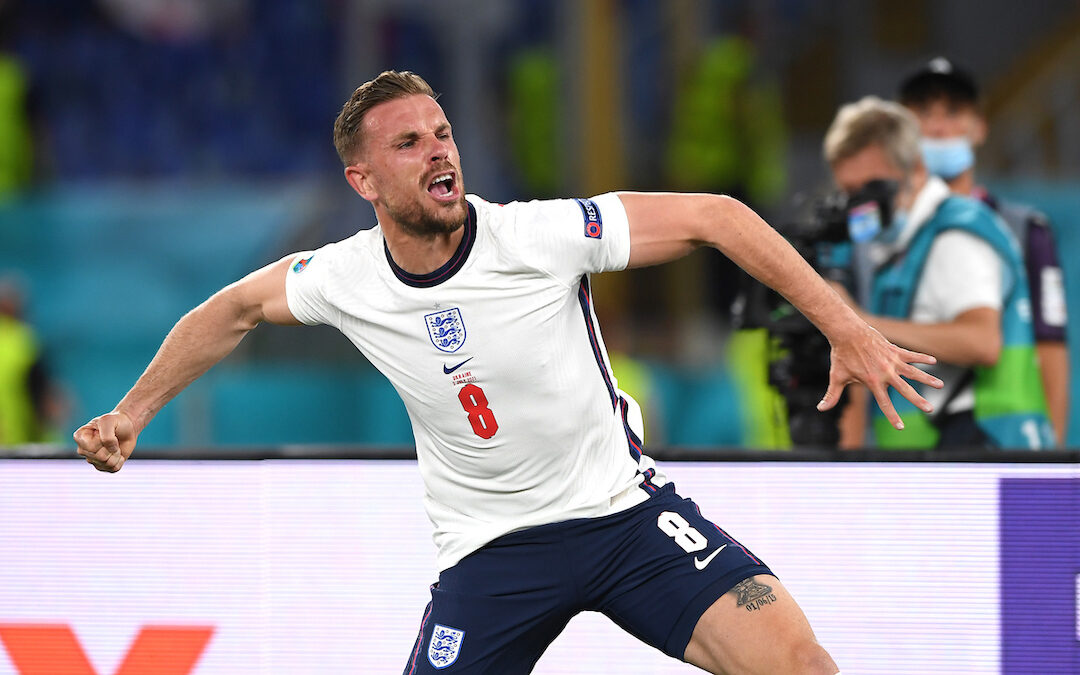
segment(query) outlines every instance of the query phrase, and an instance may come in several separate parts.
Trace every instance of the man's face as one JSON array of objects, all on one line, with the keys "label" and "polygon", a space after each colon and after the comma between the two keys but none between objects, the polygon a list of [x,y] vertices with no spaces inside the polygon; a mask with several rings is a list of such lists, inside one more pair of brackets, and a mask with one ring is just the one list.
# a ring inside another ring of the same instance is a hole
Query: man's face
[{"label": "man's face", "polygon": [[894,208],[902,210],[909,209],[917,193],[926,182],[925,170],[920,163],[910,176],[895,165],[881,146],[875,144],[866,147],[852,156],[838,161],[831,166],[836,186],[850,197],[860,191],[863,186],[874,180],[888,180],[895,181],[901,186],[893,202]]},{"label": "man's face", "polygon": [[365,139],[360,159],[355,166],[356,172],[350,175],[351,166],[346,173],[354,187],[366,199],[383,207],[388,215],[408,233],[423,236],[450,233],[461,227],[466,219],[467,207],[458,151],[452,137],[450,125],[442,109],[434,99],[425,95],[414,95],[377,105],[368,112],[363,122]]},{"label": "man's face", "polygon": [[849,196],[855,194],[867,183],[873,180],[891,180],[896,181],[902,185],[907,178],[902,170],[893,163],[883,149],[878,145],[874,144],[866,147],[857,153],[845,159],[837,161],[832,167],[834,179],[838,187]]},{"label": "man's face", "polygon": [[926,138],[939,139],[966,137],[976,147],[985,140],[986,130],[985,122],[974,106],[970,104],[956,102],[943,97],[939,97],[926,102],[907,106],[916,116],[920,125],[921,135]]}]

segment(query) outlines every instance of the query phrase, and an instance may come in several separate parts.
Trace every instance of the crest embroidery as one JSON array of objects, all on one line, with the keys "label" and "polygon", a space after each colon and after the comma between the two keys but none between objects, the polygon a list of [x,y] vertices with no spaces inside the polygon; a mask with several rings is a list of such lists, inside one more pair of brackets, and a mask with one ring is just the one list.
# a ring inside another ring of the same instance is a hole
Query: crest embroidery
[{"label": "crest embroidery", "polygon": [[465,631],[435,624],[428,649],[428,660],[437,669],[443,669],[453,664],[457,660],[462,645]]},{"label": "crest embroidery", "polygon": [[460,311],[457,307],[425,315],[424,318],[431,341],[440,351],[451,353],[456,352],[463,345],[466,338],[466,332]]}]

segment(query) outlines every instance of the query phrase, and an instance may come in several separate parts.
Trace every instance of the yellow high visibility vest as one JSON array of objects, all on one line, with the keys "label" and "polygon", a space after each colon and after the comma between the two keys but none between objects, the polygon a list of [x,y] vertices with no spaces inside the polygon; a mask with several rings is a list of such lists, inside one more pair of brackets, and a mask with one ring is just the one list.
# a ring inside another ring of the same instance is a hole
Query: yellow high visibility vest
[{"label": "yellow high visibility vest", "polygon": [[40,427],[28,387],[28,375],[38,356],[38,348],[33,335],[28,326],[10,317],[0,315],[0,447],[40,441]]}]

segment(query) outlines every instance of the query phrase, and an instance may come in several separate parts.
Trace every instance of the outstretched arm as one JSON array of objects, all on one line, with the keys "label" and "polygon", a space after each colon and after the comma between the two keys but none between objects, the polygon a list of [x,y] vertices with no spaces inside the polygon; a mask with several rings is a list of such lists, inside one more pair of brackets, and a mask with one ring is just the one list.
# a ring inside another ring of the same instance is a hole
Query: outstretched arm
[{"label": "outstretched arm", "polygon": [[256,271],[223,289],[181,318],[169,333],[150,364],[131,389],[111,412],[94,418],[74,433],[78,453],[99,470],[113,472],[118,471],[134,449],[138,435],[169,400],[231,352],[246,334],[262,321],[288,325],[299,324],[288,308],[285,293],[285,279],[291,260],[289,256]]},{"label": "outstretched arm", "polygon": [[836,405],[845,386],[856,381],[865,383],[890,422],[900,430],[904,425],[888,397],[887,390],[890,385],[922,410],[930,412],[932,407],[903,377],[941,388],[941,381],[910,364],[917,363],[935,363],[934,357],[897,347],[864,322],[777,232],[744,204],[730,197],[706,194],[619,193],[629,219],[631,246],[629,267],[639,267],[662,263],[682,257],[698,247],[707,245],[716,248],[757,279],[780,293],[813,322],[829,341],[832,348],[829,386],[818,406],[818,410],[826,410]]}]

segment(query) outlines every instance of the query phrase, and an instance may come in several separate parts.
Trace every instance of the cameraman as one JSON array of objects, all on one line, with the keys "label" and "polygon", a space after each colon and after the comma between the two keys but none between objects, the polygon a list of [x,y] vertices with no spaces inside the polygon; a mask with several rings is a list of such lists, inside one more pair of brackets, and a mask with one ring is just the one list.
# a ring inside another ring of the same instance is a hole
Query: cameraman
[{"label": "cameraman", "polygon": [[917,116],[921,128],[923,161],[929,172],[945,180],[953,192],[979,199],[998,212],[1017,237],[1024,254],[1032,303],[1034,332],[1045,394],[1058,445],[1063,444],[1066,430],[1069,383],[1069,362],[1066,341],[1066,305],[1063,276],[1051,228],[1045,215],[1028,206],[996,200],[975,181],[975,148],[986,140],[988,125],[980,110],[978,89],[972,76],[943,57],[936,57],[904,78],[899,88],[899,101]]},{"label": "cameraman", "polygon": [[[1035,356],[1027,280],[1017,242],[1000,219],[984,204],[966,197],[952,195],[946,182],[928,174],[921,157],[919,124],[913,114],[898,104],[868,97],[840,109],[824,140],[824,153],[838,187],[848,195],[851,230],[865,246],[873,270],[868,314],[863,317],[890,340],[906,348],[936,354],[940,363],[930,370],[946,383],[941,391],[920,390],[937,411],[931,419],[897,397],[893,401],[906,417],[907,429],[902,435],[891,431],[885,418],[874,415],[871,428],[879,448],[985,447],[1042,448],[1054,445]],[[861,444],[862,438],[852,439],[849,418],[840,444],[848,447]],[[867,405],[849,405],[852,414],[866,414]]]}]

